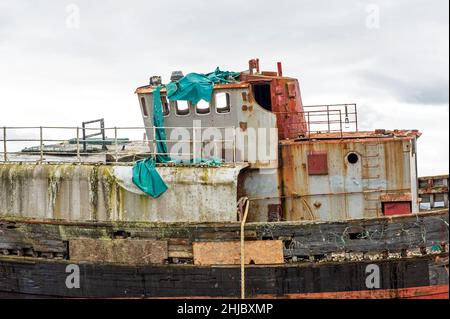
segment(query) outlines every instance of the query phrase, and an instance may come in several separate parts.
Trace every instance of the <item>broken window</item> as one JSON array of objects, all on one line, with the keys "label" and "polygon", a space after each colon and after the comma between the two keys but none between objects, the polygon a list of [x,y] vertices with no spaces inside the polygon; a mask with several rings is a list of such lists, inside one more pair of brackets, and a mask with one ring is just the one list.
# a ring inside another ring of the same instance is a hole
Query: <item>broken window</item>
[{"label": "broken window", "polygon": [[148,111],[146,105],[145,98],[143,97],[141,97],[141,105],[142,113],[144,117],[148,117]]},{"label": "broken window", "polygon": [[224,92],[220,92],[215,94],[215,101],[216,111],[219,113],[226,113],[230,112],[231,107],[230,102],[230,97],[229,93]]},{"label": "broken window", "polygon": [[162,110],[163,116],[168,116],[170,112],[169,103],[166,96],[165,95],[161,95]]},{"label": "broken window", "polygon": [[252,85],[253,95],[256,101],[260,106],[269,111],[272,111],[272,105],[271,96],[270,83],[258,83]]},{"label": "broken window", "polygon": [[196,110],[197,114],[209,114],[210,112],[210,104],[207,102],[203,100],[200,100],[195,107],[196,107]]},{"label": "broken window", "polygon": [[172,101],[175,107],[177,116],[178,115],[188,115],[189,113],[189,105],[188,101],[180,100],[177,101]]}]

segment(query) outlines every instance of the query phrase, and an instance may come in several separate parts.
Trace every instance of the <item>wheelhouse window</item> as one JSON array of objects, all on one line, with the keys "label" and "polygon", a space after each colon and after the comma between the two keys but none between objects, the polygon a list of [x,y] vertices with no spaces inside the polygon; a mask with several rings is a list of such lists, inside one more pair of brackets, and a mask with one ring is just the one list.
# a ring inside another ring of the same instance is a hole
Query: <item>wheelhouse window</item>
[{"label": "wheelhouse window", "polygon": [[207,102],[203,100],[200,100],[195,106],[197,114],[209,114],[210,112],[210,103]]},{"label": "wheelhouse window", "polygon": [[188,101],[180,100],[176,101],[172,101],[174,106],[175,106],[177,116],[178,115],[188,115],[190,111],[189,105]]},{"label": "wheelhouse window", "polygon": [[169,102],[168,101],[166,96],[165,95],[161,95],[162,109],[163,116],[168,116],[170,112]]},{"label": "wheelhouse window", "polygon": [[230,112],[231,107],[230,102],[230,97],[229,93],[223,92],[217,92],[219,93],[215,93],[215,105],[217,113],[226,113]]},{"label": "wheelhouse window", "polygon": [[148,117],[148,111],[146,105],[145,98],[143,97],[141,97],[141,109],[144,117]]}]

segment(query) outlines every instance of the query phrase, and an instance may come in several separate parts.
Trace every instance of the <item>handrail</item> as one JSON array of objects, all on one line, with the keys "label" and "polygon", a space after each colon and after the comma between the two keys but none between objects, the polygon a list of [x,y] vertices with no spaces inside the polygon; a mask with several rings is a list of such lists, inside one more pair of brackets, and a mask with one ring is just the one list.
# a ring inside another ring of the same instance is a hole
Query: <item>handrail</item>
[{"label": "handrail", "polygon": [[[39,162],[50,161],[44,157],[54,155],[62,156],[62,154],[76,156],[76,162],[81,163],[83,156],[88,155],[100,154],[114,156],[115,162],[119,162],[119,156],[124,155],[131,161],[140,158],[142,154],[163,155],[157,151],[157,143],[162,142],[183,145],[183,143],[190,145],[192,152],[188,153],[184,152],[169,153],[165,155],[172,155],[189,156],[193,159],[201,157],[207,144],[216,154],[221,152],[220,158],[225,152],[228,162],[232,154],[226,152],[233,150],[232,161],[236,163],[237,157],[242,156],[242,152],[238,153],[236,148],[239,136],[235,130],[240,127],[212,127],[220,132],[220,138],[203,138],[203,132],[211,127],[187,126],[175,126],[157,127],[151,126],[105,127],[103,122],[99,127],[87,127],[86,124],[95,123],[97,120],[84,123],[83,127],[75,126],[64,127],[60,126],[32,126],[28,127],[22,126],[3,126],[3,130],[0,130],[0,153],[4,154],[0,158],[1,162],[16,161],[13,157],[19,154],[39,155]],[[344,130],[351,130],[349,125],[354,125],[356,132],[358,127],[356,104],[332,104],[328,105],[320,105],[304,106],[304,111],[298,112],[271,112],[276,115],[283,115],[302,114],[304,130],[299,129],[299,137],[311,139],[313,133],[337,133],[342,139]],[[189,138],[173,139],[160,140],[155,137],[157,129],[176,130],[187,130]],[[119,138],[119,132],[141,130],[149,135],[141,139],[131,139],[124,142]],[[77,137],[60,139],[51,136],[44,137],[52,130],[74,131],[70,135]],[[31,130],[38,130],[38,136],[32,131],[33,136],[29,138],[24,137],[25,133],[19,134],[14,130],[26,131],[29,135]],[[129,144],[134,148],[129,152],[130,147],[126,151],[119,148],[124,144]],[[114,151],[110,152],[105,145],[115,145]],[[106,132],[111,131],[114,138],[106,138]],[[227,129],[233,129],[232,134],[223,136]],[[102,145],[102,151],[92,145],[93,141],[97,145]],[[143,149],[144,147],[153,148],[153,153]],[[39,146],[23,144],[29,142],[35,142]],[[23,152],[19,152],[17,145],[22,145]],[[101,138],[88,139],[101,134]],[[59,160],[73,163],[74,159],[68,160]],[[44,145],[48,143],[59,143],[54,145]],[[221,148],[219,144],[226,145]],[[85,131],[97,131],[91,133]],[[7,143],[18,143],[12,145]],[[50,146],[55,146],[53,150]]]},{"label": "handrail", "polygon": [[[203,157],[207,148],[220,158],[225,154],[228,162],[236,162],[236,135],[234,131],[237,127],[213,127],[220,132],[220,136],[202,136],[203,132],[210,127],[163,127],[167,129],[186,129],[190,135],[180,139],[167,138],[163,140],[156,138],[156,133],[149,139],[145,134],[143,139],[124,139],[119,138],[119,132],[131,132],[132,137],[136,137],[136,130],[147,132],[151,131],[155,132],[158,127],[118,127],[108,128],[45,126],[32,126],[28,127],[22,126],[13,127],[3,126],[0,130],[0,162],[66,162],[70,163],[93,162],[105,162],[108,158],[100,159],[97,155],[112,156],[113,162],[118,162],[120,157],[124,160],[134,162],[138,158],[160,155],[179,156],[185,159]],[[165,142],[173,145],[177,144],[182,146],[175,152],[158,152],[156,146],[157,142]],[[90,139],[91,134],[84,133],[87,129],[101,131],[101,137]],[[112,138],[108,138],[102,133],[112,129],[114,133]],[[233,130],[231,135],[224,134],[227,129]],[[149,148],[152,144],[155,146],[153,152]],[[183,149],[183,145],[189,148],[189,152]],[[58,134],[68,138],[57,138]],[[110,149],[105,148],[104,145],[111,145]],[[123,144],[127,149],[120,149]],[[91,155],[90,159],[83,157]],[[81,138],[81,130],[84,134]],[[201,130],[202,134],[196,133]]]}]

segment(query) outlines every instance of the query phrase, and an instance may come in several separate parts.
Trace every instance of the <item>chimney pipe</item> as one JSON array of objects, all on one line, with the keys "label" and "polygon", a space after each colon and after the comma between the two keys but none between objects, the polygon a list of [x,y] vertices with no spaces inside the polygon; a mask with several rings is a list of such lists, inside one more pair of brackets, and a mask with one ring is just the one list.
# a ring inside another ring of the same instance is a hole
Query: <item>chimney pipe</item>
[{"label": "chimney pipe", "polygon": [[282,74],[282,64],[281,62],[277,62],[278,76],[280,76],[281,78]]},{"label": "chimney pipe", "polygon": [[250,74],[254,74],[254,72],[255,70],[258,75],[260,73],[259,64],[259,59],[253,59],[249,60],[249,68]]}]

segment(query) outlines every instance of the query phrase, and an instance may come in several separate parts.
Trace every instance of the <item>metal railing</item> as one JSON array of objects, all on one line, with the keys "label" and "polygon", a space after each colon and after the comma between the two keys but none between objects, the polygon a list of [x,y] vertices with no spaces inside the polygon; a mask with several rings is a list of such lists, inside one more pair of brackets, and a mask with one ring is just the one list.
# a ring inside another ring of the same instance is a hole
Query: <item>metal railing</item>
[{"label": "metal railing", "polygon": [[[165,155],[181,158],[180,162],[194,161],[199,158],[217,157],[205,153],[207,148],[225,162],[236,162],[236,139],[234,134],[232,138],[204,139],[202,132],[207,127],[164,127],[166,132],[172,129],[183,129],[191,132],[189,139],[171,139],[159,140],[155,138],[157,127],[101,127],[101,132],[96,134],[89,134],[85,131],[99,130],[99,127],[69,127],[47,126],[37,126],[33,127],[0,127],[0,162],[62,162],[79,163],[83,162],[96,163],[114,162],[131,163],[150,156]],[[190,151],[170,152],[170,146],[177,143]],[[159,142],[165,142],[168,146],[168,153],[157,152]],[[236,127],[215,127],[215,129],[222,130],[229,129],[234,132]],[[226,159],[222,156],[225,150],[229,156]],[[92,139],[92,137],[102,135],[101,139]],[[144,137],[139,139],[135,137],[144,133]],[[127,138],[134,135],[135,139]],[[108,133],[114,137],[108,138]],[[145,132],[150,132],[149,137]]]},{"label": "metal railing", "polygon": [[334,112],[339,112],[339,122],[341,126],[343,125],[344,130],[354,131],[358,131],[358,119],[357,106],[354,102],[349,104],[335,104],[319,105],[315,105],[303,106],[304,110],[308,113],[313,111],[320,112],[322,119],[321,121],[327,125],[329,131],[333,122],[334,122],[330,115]]},{"label": "metal railing", "polygon": [[[189,127],[105,127],[104,122],[100,120],[85,122],[82,127],[59,127],[55,126],[21,127],[0,127],[0,162],[102,162],[130,163],[149,156],[164,155],[180,157],[184,160],[194,160],[198,158],[209,157],[207,150],[213,150],[216,155],[225,162],[243,162],[242,155],[245,150],[237,147],[237,140],[236,127],[212,127],[223,131],[229,129],[233,134],[221,134],[222,138],[204,139],[201,131],[212,128],[195,126]],[[306,132],[299,132],[299,134],[304,133],[306,138],[310,138],[313,133],[333,133],[342,138],[345,131],[358,131],[358,122],[356,104],[335,104],[331,105],[323,105],[303,106],[306,111],[301,112]],[[155,138],[157,129],[165,129],[168,137],[172,130],[189,130],[189,139],[167,139],[163,141]],[[174,144],[184,144],[190,152],[157,152],[159,142],[165,142],[170,150]],[[88,127],[87,124],[96,123],[100,123],[100,127]],[[293,112],[278,112],[289,115]],[[144,139],[139,137],[145,132]],[[102,138],[92,139],[100,135]],[[32,132],[28,136],[25,132]]]},{"label": "metal railing", "polygon": [[345,132],[358,132],[358,117],[356,104],[352,103],[353,104],[341,104],[315,105],[303,106],[304,112],[275,112],[275,114],[301,114],[304,119],[304,125],[306,129],[305,135],[306,138],[310,138],[312,134],[323,133],[332,133],[337,135],[342,138]]},{"label": "metal railing", "polygon": [[[85,139],[90,138],[98,136],[102,136],[102,140],[104,141],[106,137],[104,128],[105,128],[104,120],[103,118],[101,119],[88,121],[82,122],[82,124],[83,140],[87,140]],[[87,125],[98,123],[99,123],[100,125],[100,129],[99,127],[100,132],[88,134],[86,134],[86,131]],[[86,151],[87,149],[87,143],[83,142],[83,150]],[[102,143],[102,149],[106,151],[106,147],[105,143]]]}]

